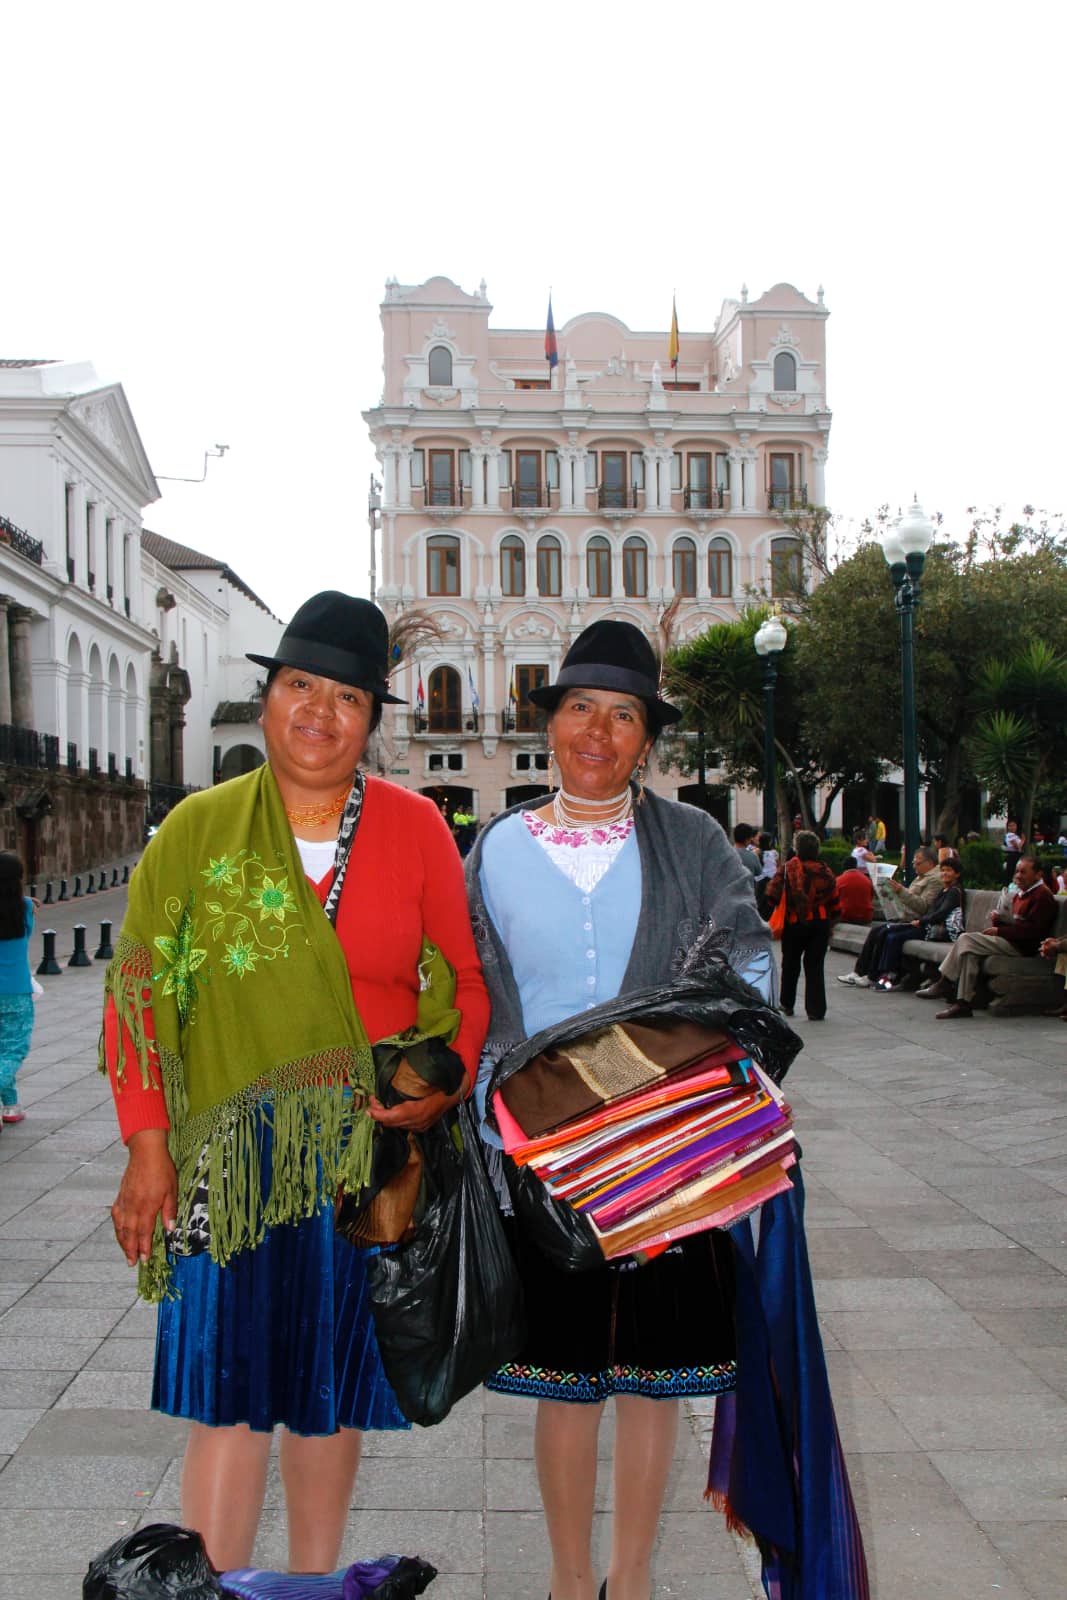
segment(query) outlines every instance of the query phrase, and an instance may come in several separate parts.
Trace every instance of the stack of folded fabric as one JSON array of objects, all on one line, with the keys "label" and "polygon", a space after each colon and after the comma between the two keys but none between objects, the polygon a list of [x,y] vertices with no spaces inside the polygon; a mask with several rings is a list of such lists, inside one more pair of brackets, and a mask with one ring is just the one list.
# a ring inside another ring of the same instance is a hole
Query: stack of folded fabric
[{"label": "stack of folded fabric", "polygon": [[791,1112],[780,1090],[759,1064],[725,1033],[684,1021],[618,1023],[542,1053],[502,1084],[493,1103],[505,1150],[519,1165],[528,1165],[552,1195],[587,1216],[605,1256],[654,1255],[685,1235],[731,1224],[790,1186],[788,1171],[796,1159]]}]

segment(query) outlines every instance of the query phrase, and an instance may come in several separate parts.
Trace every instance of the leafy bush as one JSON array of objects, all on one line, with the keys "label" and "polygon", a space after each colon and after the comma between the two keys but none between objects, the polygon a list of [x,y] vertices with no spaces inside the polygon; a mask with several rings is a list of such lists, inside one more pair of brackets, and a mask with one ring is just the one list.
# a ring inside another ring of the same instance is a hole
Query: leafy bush
[{"label": "leafy bush", "polygon": [[836,837],[822,842],[820,853],[823,860],[837,876],[842,870],[845,860],[851,853],[851,843],[843,837]]},{"label": "leafy bush", "polygon": [[979,840],[965,844],[961,852],[964,883],[968,888],[988,889],[1002,887],[1004,880],[1004,854],[1000,847],[988,840]]}]

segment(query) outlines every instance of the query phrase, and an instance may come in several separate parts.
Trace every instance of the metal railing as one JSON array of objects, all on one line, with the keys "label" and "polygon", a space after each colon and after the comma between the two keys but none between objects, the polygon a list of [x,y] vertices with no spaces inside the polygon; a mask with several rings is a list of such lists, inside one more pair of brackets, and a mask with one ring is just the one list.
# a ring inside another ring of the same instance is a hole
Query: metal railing
[{"label": "metal railing", "polygon": [[[544,485],[516,485],[511,488],[511,504],[513,510],[533,509],[548,510],[553,508],[553,491]],[[554,503],[558,504],[558,494]]]},{"label": "metal railing", "polygon": [[638,504],[638,492],[635,486],[630,488],[600,485],[597,490],[597,503],[599,508],[606,509],[636,509]]},{"label": "metal railing", "polygon": [[0,544],[5,544],[21,556],[39,566],[43,565],[44,547],[41,541],[33,538],[24,530],[18,527],[5,517],[0,516]]},{"label": "metal railing", "polygon": [[809,503],[806,485],[802,485],[794,488],[777,488],[769,487],[767,491],[768,509],[779,511],[806,509]]},{"label": "metal railing", "polygon": [[725,508],[728,491],[723,486],[699,487],[688,486],[684,491],[684,507],[688,510],[721,510]]},{"label": "metal railing", "polygon": [[[470,491],[459,484],[448,485],[426,485],[413,490],[413,502],[418,504],[421,496],[421,505],[427,509],[435,509],[462,508],[465,503],[470,504]],[[464,499],[465,492],[467,496],[466,503]]]}]

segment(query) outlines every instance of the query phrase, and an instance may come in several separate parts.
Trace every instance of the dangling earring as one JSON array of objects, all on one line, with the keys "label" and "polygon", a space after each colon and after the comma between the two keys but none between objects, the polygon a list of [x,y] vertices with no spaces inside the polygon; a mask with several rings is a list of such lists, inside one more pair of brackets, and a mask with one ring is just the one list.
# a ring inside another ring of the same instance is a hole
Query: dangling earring
[{"label": "dangling earring", "polygon": [[642,761],[638,766],[637,771],[638,793],[636,805],[643,805],[645,798],[645,774],[647,765],[647,761]]},{"label": "dangling earring", "polygon": [[553,787],[554,750],[549,746],[548,753],[548,762],[547,771],[549,787]]}]

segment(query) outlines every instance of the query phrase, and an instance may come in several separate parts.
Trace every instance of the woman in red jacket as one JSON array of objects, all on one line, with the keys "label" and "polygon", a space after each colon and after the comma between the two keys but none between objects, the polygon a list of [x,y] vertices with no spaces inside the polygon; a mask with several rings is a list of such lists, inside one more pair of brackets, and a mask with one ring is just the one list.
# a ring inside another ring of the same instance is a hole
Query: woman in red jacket
[{"label": "woman in red jacket", "polygon": [[[473,1081],[488,1018],[488,1003],[470,928],[459,857],[447,827],[431,801],[361,773],[359,764],[388,694],[389,648],[385,618],[373,604],[331,590],[300,606],[273,656],[250,657],[269,671],[261,718],[268,760],[259,770],[185,799],[163,823],[132,878],[128,911],[108,976],[104,1043],[129,1162],[111,1215],[119,1245],[130,1264],[143,1263],[142,1292],[160,1300],[153,1407],[191,1422],[182,1478],[182,1521],[202,1534],[213,1565],[222,1570],[249,1565],[264,1492],[273,1430],[281,1429],[279,1463],[288,1513],[290,1570],[324,1573],[336,1567],[364,1430],[406,1427],[382,1368],[369,1310],[362,1254],[334,1233],[335,1193],[365,1183],[373,1123],[421,1131],[438,1119]],[[417,1019],[424,940],[439,949],[455,970],[459,1034],[431,1093],[386,1109],[375,1097],[371,1043],[412,1028]]]},{"label": "woman in red jacket", "polygon": [[842,916],[834,874],[820,858],[820,841],[814,832],[801,830],[794,836],[796,855],[778,870],[767,891],[767,902],[773,909],[785,895],[786,919],[782,933],[781,1006],[787,1016],[793,1016],[800,970],[803,963],[805,986],[805,1008],[809,1020],[822,1021],[826,1012],[824,963],[833,924]]}]

